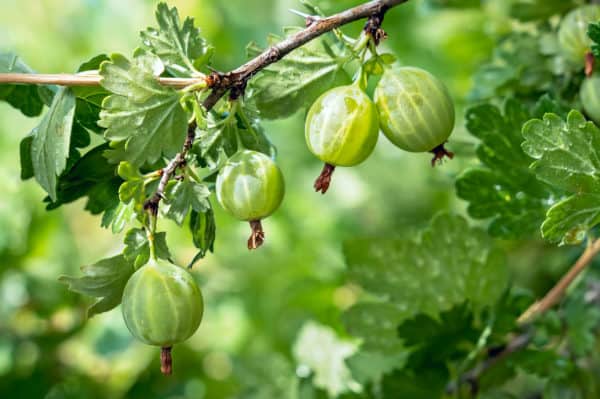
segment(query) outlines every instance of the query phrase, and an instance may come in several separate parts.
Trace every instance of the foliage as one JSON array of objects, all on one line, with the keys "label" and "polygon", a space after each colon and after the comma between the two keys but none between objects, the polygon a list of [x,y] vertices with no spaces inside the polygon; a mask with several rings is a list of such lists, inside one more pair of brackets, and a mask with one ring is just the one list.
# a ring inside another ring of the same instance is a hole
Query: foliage
[{"label": "foliage", "polygon": [[[0,109],[0,176],[4,183],[0,223],[0,329],[0,390],[5,396],[52,397],[428,398],[598,397],[600,313],[598,309],[600,262],[592,262],[557,305],[524,326],[516,320],[536,299],[544,295],[595,238],[599,219],[599,127],[587,119],[578,94],[585,66],[566,63],[555,42],[560,19],[584,1],[416,0],[386,12],[383,28],[390,34],[385,52],[355,38],[361,24],[353,24],[314,39],[251,77],[243,96],[224,97],[209,111],[200,106],[210,93],[204,82],[216,70],[229,71],[266,49],[247,40],[281,29],[280,1],[262,0],[249,4],[236,0],[228,2],[208,1],[177,8],[160,3],[155,12],[156,26],[141,31],[139,46],[131,55],[100,54],[77,67],[74,58],[116,45],[109,38],[120,37],[122,54],[135,46],[122,30],[134,21],[112,21],[117,6],[131,16],[150,9],[141,1],[102,5],[84,17],[70,15],[68,27],[56,32],[25,5],[7,5],[6,32],[22,32],[22,13],[32,14],[26,28],[49,43],[29,39],[18,46],[0,37],[0,73],[31,73],[35,70],[64,68],[101,76],[100,87],[66,87],[0,84],[0,100],[11,106]],[[381,74],[397,58],[399,63],[431,69],[442,77],[456,101],[458,122],[448,144],[457,157],[432,171],[424,157],[399,153],[381,141],[370,160],[356,169],[336,171],[337,184],[325,200],[310,195],[306,177],[319,169],[303,148],[302,129],[304,112],[325,90],[358,80],[371,96]],[[175,373],[171,380],[157,376],[155,354],[132,342],[117,311],[128,277],[150,260],[152,244],[157,257],[191,266],[206,299],[206,321],[188,343],[174,349]],[[264,224],[268,241],[260,253],[247,254],[242,241],[246,231],[214,205],[215,176],[226,160],[245,148],[276,158],[286,178],[288,192],[282,208]],[[311,14],[330,14],[359,3],[346,0],[339,2],[301,2]],[[600,23],[589,25],[593,54],[600,60]],[[57,276],[71,291],[94,298],[85,318],[81,299],[54,282]],[[267,48],[302,29],[286,27],[282,36],[267,34]],[[165,169],[179,152],[182,158],[160,192]],[[58,4],[47,13],[64,19],[72,5]],[[186,88],[161,85],[158,79],[189,79]],[[473,47],[489,55],[480,65],[470,58]],[[516,337],[527,337],[521,348],[505,353]],[[156,195],[160,198],[158,216],[148,212]],[[182,13],[197,15],[202,32],[191,18],[179,18]],[[489,363],[474,377],[465,383],[463,377]],[[469,28],[490,36],[464,35]],[[35,178],[39,187],[16,181]],[[101,215],[94,227],[87,214]],[[6,49],[17,47],[23,58]],[[452,55],[443,50],[452,42]]]}]

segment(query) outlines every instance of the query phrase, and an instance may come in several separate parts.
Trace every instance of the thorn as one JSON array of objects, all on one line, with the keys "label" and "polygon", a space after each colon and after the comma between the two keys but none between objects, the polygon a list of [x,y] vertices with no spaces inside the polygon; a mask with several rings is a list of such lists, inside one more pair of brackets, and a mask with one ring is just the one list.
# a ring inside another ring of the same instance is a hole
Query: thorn
[{"label": "thorn", "polygon": [[312,15],[293,9],[289,9],[289,13],[290,12],[301,17],[305,19],[306,23],[306,28],[321,19],[320,18],[320,17]]}]

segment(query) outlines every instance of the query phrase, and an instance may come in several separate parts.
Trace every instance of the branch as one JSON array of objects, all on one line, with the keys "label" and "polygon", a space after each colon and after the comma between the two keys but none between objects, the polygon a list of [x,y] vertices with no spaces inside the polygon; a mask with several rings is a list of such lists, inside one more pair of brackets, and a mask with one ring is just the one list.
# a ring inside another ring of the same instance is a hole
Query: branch
[{"label": "branch", "polygon": [[595,256],[600,250],[600,239],[591,243],[563,277],[559,281],[542,299],[537,301],[528,308],[518,319],[518,324],[524,324],[529,322],[539,315],[550,309],[559,302],[570,285],[575,279],[592,261]]},{"label": "branch", "polygon": [[[307,19],[307,28],[302,30],[278,43],[236,69],[226,73],[214,72],[207,77],[207,84],[212,90],[203,103],[203,107],[209,112],[229,90],[231,99],[239,97],[243,92],[249,79],[253,77],[257,72],[278,61],[286,55],[310,41],[341,26],[368,17],[370,22],[366,26],[372,29],[382,22],[385,12],[390,8],[405,3],[410,0],[375,0],[325,18],[313,17]],[[147,208],[156,214],[161,200],[164,196],[166,185],[179,167],[185,163],[185,157],[191,146],[195,135],[196,125],[193,121],[188,130],[188,135],[182,151],[176,155],[166,167],[162,169],[162,176],[157,191],[146,203]],[[382,34],[378,30],[376,34]]]},{"label": "branch", "polygon": [[[517,319],[517,323],[522,326],[528,324],[537,317],[550,309],[560,301],[571,284],[588,265],[592,262],[594,258],[600,251],[600,238],[590,243],[581,255],[568,271],[544,297],[533,304]],[[493,351],[484,361],[465,373],[461,375],[456,383],[450,384],[447,388],[447,393],[454,393],[462,384],[467,383],[470,385],[472,394],[476,394],[480,377],[489,369],[513,353],[525,348],[532,339],[532,332],[527,332],[520,335],[515,336],[508,342],[506,346],[499,351]]]}]

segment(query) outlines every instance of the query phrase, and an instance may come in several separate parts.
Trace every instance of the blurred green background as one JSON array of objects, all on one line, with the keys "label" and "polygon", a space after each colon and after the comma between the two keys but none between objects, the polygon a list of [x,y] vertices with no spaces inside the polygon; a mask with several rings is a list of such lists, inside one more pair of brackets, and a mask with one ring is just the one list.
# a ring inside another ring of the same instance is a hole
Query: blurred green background
[{"label": "blurred green background", "polygon": [[[78,275],[80,266],[120,252],[122,238],[100,227],[100,220],[84,212],[82,201],[47,213],[43,205],[44,192],[32,181],[19,181],[19,141],[38,121],[26,118],[6,104],[0,103],[0,179],[3,183],[0,202],[0,397],[47,398],[279,398],[291,387],[290,375],[305,373],[293,350],[301,329],[312,321],[331,328],[344,338],[339,314],[357,300],[358,289],[345,283],[341,244],[344,239],[361,235],[382,236],[409,234],[425,225],[432,215],[441,210],[463,211],[465,205],[454,196],[454,177],[473,160],[461,117],[475,68],[491,54],[494,38],[507,28],[506,1],[488,2],[484,10],[432,10],[422,1],[416,0],[387,12],[384,26],[390,37],[383,45],[405,63],[428,69],[445,80],[457,102],[458,125],[450,147],[459,153],[458,158],[432,170],[428,154],[407,154],[381,139],[373,156],[360,167],[336,170],[334,184],[325,197],[312,192],[312,182],[322,167],[304,146],[302,113],[283,121],[265,123],[268,134],[278,148],[280,165],[287,180],[287,194],[282,208],[265,222],[267,245],[251,254],[244,248],[249,228],[217,209],[217,238],[214,252],[196,266],[193,273],[202,286],[207,306],[203,323],[193,338],[174,349],[175,374],[167,378],[159,376],[158,350],[135,342],[130,336],[117,309],[86,321],[87,299],[70,292],[56,280],[60,274]],[[0,49],[18,53],[35,71],[51,73],[75,71],[80,63],[104,51],[131,54],[138,41],[138,30],[154,24],[154,0],[2,0],[0,15]],[[168,4],[178,6],[181,16],[194,16],[206,39],[216,47],[214,67],[225,71],[245,61],[245,45],[252,40],[264,45],[268,32],[280,33],[282,26],[304,23],[287,9],[302,7],[295,0],[171,0]],[[183,265],[196,254],[186,231],[163,221],[175,259]],[[535,264],[542,250],[538,244],[512,243],[511,267],[518,271],[521,264]],[[327,14],[361,3],[356,0],[315,1]],[[349,34],[358,34],[363,23],[357,23],[344,29]],[[549,257],[551,264],[566,264],[564,256]],[[519,272],[518,277],[527,278],[528,272]],[[545,288],[543,278],[537,289]],[[317,351],[322,342],[313,343]]]}]

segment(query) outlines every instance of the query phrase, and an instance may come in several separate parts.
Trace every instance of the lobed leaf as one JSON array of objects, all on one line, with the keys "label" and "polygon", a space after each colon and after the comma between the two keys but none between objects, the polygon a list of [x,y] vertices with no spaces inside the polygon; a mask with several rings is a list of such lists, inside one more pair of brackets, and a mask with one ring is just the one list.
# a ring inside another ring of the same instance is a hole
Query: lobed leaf
[{"label": "lobed leaf", "polygon": [[[256,104],[262,117],[269,119],[283,118],[291,115],[298,110],[309,106],[324,92],[332,87],[349,83],[349,78],[343,68],[343,55],[328,44],[326,38],[320,37],[295,50],[276,63],[272,64],[263,70],[250,81],[249,95]],[[248,57],[255,57],[264,50],[255,43],[250,43],[247,48]],[[269,47],[284,39],[275,35],[270,35],[267,40]],[[299,28],[289,28],[285,30],[286,36],[295,32]]]},{"label": "lobed leaf", "polygon": [[162,210],[165,214],[165,216],[175,221],[178,225],[182,225],[185,218],[191,209],[195,212],[206,212],[210,206],[208,199],[210,195],[210,190],[205,184],[201,184],[191,180],[189,177],[179,181],[170,181],[167,185],[165,192],[165,199]]},{"label": "lobed leaf", "polygon": [[521,148],[522,137],[521,132],[522,126],[531,116],[517,100],[508,99],[505,104],[503,112],[495,106],[488,104],[477,105],[468,110],[466,116],[467,128],[471,134],[481,140],[476,152],[483,165],[465,170],[457,179],[456,184],[457,196],[469,202],[468,211],[470,216],[477,219],[492,219],[488,228],[490,234],[504,238],[517,238],[531,234],[543,222],[548,200],[553,194],[552,188],[536,179],[535,174],[528,168],[532,160]]},{"label": "lobed leaf", "polygon": [[[383,302],[360,303],[349,310],[344,316],[345,322],[351,332],[365,340],[365,344],[369,350],[389,351],[397,348],[402,343],[397,337],[393,339],[397,327],[402,321],[420,314],[436,319],[443,312],[467,301],[477,310],[497,302],[506,285],[507,275],[503,253],[496,248],[493,241],[484,231],[470,227],[462,217],[446,214],[441,214],[433,218],[429,227],[416,240],[392,239],[361,239],[345,242],[344,249],[350,280],[378,298]],[[377,324],[377,334],[373,333]]]},{"label": "lobed leaf", "polygon": [[536,160],[531,165],[531,169],[536,175],[538,179],[572,195],[550,207],[542,227],[542,235],[550,241],[569,244],[581,242],[588,230],[594,227],[600,220],[600,211],[597,200],[600,196],[600,130],[592,122],[588,122],[578,111],[572,110],[565,121],[559,116],[551,113],[544,115],[543,119],[532,119],[523,126],[523,134],[525,141],[522,146],[525,152]]},{"label": "lobed leaf", "polygon": [[197,69],[209,62],[213,49],[200,37],[199,30],[194,25],[194,20],[188,17],[181,24],[177,8],[169,8],[166,3],[159,3],[156,10],[156,19],[158,23],[159,29],[149,28],[140,33],[144,49],[158,56],[170,74],[177,77],[191,77],[196,73]]},{"label": "lobed leaf", "polygon": [[133,263],[128,261],[123,255],[118,255],[113,257],[101,260],[93,265],[85,266],[81,268],[84,276],[78,277],[63,276],[59,277],[59,281],[68,285],[70,290],[78,293],[97,298],[93,305],[88,308],[88,317],[110,310],[120,304],[123,291],[128,279],[134,273]]},{"label": "lobed leaf", "polygon": [[102,102],[103,109],[100,113],[99,126],[106,128],[105,137],[114,142],[122,144],[118,149],[112,150],[109,156],[112,160],[126,161],[138,167],[146,163],[154,163],[163,156],[173,157],[183,145],[187,129],[187,116],[180,104],[180,94],[173,89],[162,86],[156,81],[156,76],[160,75],[164,69],[162,62],[155,56],[147,54],[139,54],[131,62],[121,55],[112,55],[110,62],[104,62],[101,66],[102,86],[113,93]]}]

